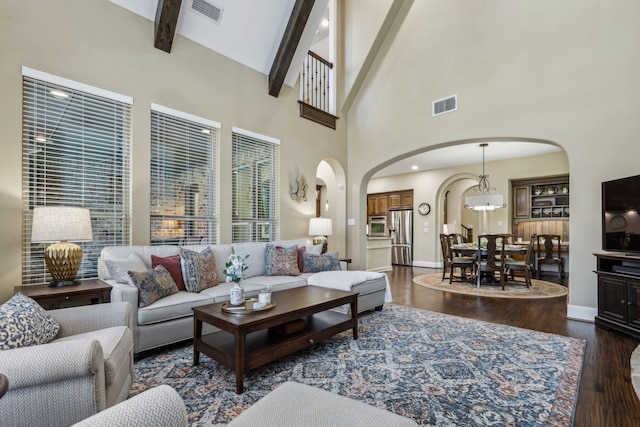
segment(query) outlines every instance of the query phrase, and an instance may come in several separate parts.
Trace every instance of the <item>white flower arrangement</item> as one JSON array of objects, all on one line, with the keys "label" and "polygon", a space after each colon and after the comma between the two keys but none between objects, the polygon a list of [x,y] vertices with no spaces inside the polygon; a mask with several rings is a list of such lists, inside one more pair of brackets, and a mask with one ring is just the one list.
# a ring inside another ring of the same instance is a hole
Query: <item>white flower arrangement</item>
[{"label": "white flower arrangement", "polygon": [[248,253],[244,258],[236,254],[231,254],[225,264],[226,269],[223,271],[226,276],[226,282],[234,282],[238,283],[243,277],[243,272],[249,267],[245,264],[245,260],[249,257]]}]

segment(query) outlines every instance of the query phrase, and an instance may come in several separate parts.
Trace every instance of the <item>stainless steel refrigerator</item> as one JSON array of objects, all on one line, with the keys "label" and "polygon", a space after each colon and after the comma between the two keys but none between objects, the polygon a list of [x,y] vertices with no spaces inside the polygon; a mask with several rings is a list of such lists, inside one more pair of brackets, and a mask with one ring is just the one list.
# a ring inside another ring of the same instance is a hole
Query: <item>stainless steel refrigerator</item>
[{"label": "stainless steel refrigerator", "polygon": [[413,247],[413,210],[397,210],[395,211],[390,211],[388,215],[392,249],[392,264],[405,265],[412,265]]}]

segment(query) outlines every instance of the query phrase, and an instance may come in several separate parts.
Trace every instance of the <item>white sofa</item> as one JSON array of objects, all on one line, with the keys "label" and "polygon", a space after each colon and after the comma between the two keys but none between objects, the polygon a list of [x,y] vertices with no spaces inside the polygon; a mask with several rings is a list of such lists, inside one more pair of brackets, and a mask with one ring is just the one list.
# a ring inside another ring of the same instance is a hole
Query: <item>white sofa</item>
[{"label": "white sofa", "polygon": [[[242,282],[246,297],[255,297],[262,288],[269,287],[273,292],[307,285],[307,280],[315,274],[321,275],[324,273],[302,273],[298,276],[266,276],[266,243],[246,243],[242,244],[229,244],[186,246],[184,248],[200,252],[209,247],[214,252],[219,284],[196,293],[183,291],[162,298],[145,307],[138,307],[138,288],[127,283],[119,283],[111,277],[104,262],[121,260],[134,253],[141,257],[147,268],[151,268],[151,255],[166,257],[180,254],[180,248],[176,246],[113,246],[103,248],[98,261],[98,274],[100,279],[112,285],[111,302],[124,301],[130,302],[134,310],[133,319],[134,352],[136,353],[192,338],[193,332],[192,307],[219,302],[228,301],[232,284],[225,282],[226,277],[223,272],[228,257],[233,253],[250,255],[247,261],[249,267]],[[366,272],[361,281],[349,288],[354,292],[358,292],[358,311],[381,309],[384,303],[391,301],[387,276],[382,273]],[[294,245],[312,248],[308,239],[271,242],[274,246],[289,247]],[[212,332],[214,328],[205,324],[203,333]],[[318,283],[317,276],[314,285],[322,286],[322,282]]]}]

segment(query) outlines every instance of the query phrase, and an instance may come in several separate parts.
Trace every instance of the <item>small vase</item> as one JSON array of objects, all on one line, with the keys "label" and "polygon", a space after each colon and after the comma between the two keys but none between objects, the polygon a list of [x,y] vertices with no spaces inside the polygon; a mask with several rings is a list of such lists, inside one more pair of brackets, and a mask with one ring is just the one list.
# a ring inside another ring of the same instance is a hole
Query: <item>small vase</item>
[{"label": "small vase", "polygon": [[244,291],[242,287],[240,286],[239,282],[234,282],[234,286],[232,288],[230,292],[230,304],[233,305],[239,305],[244,303]]}]

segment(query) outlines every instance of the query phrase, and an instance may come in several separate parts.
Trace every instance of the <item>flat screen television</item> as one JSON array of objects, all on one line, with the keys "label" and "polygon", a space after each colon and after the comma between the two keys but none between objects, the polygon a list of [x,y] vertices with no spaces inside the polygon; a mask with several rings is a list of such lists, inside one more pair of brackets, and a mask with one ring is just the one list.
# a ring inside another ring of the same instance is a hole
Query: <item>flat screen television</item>
[{"label": "flat screen television", "polygon": [[634,253],[640,253],[640,175],[608,181],[602,183],[602,244],[604,250]]}]

